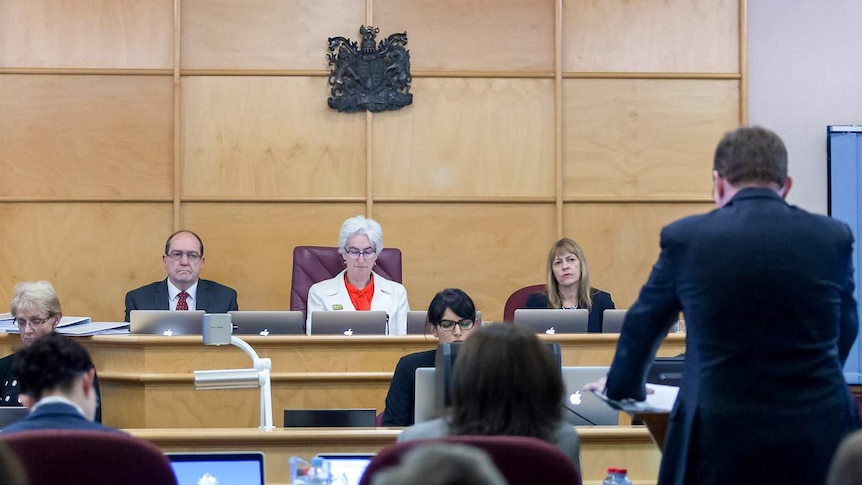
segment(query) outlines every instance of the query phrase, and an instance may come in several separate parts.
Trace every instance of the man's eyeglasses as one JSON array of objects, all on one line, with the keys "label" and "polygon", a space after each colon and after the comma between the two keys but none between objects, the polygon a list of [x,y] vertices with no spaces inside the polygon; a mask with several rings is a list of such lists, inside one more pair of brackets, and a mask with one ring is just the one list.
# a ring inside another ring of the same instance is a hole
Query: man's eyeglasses
[{"label": "man's eyeglasses", "polygon": [[372,248],[367,248],[363,250],[360,250],[356,248],[345,248],[345,254],[352,259],[357,259],[361,256],[364,256],[367,260],[376,254],[376,249]]},{"label": "man's eyeglasses", "polygon": [[46,322],[54,316],[50,316],[45,318],[34,318],[30,320],[20,319],[16,319],[15,322],[19,328],[19,329],[23,329],[29,324],[32,328],[36,329],[42,326]]},{"label": "man's eyeglasses", "polygon": [[167,257],[173,260],[180,261],[184,255],[189,260],[187,261],[193,262],[197,261],[202,257],[199,253],[192,251],[187,252],[179,251],[172,251],[166,254]]},{"label": "man's eyeglasses", "polygon": [[438,326],[444,330],[453,331],[456,325],[462,330],[468,330],[473,327],[474,323],[473,319],[463,319],[457,322],[450,320],[441,320]]}]

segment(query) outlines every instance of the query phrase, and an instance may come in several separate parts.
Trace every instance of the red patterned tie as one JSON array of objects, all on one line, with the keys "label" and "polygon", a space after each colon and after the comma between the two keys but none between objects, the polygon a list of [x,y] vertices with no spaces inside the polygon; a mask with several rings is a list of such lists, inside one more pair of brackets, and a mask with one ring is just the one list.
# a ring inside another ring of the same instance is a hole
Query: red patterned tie
[{"label": "red patterned tie", "polygon": [[179,293],[179,298],[176,307],[176,311],[185,311],[189,310],[187,301],[188,293],[184,291]]}]

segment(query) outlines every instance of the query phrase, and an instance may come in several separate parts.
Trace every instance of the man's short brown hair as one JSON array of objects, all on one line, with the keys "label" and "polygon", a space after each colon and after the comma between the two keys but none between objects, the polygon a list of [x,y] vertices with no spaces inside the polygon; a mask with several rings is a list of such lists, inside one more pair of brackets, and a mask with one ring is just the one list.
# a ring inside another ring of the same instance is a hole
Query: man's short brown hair
[{"label": "man's short brown hair", "polygon": [[743,183],[759,183],[763,184],[774,183],[780,187],[784,187],[787,177],[787,150],[781,138],[775,133],[767,129],[756,126],[744,126],[733,131],[727,132],[717,146],[715,152],[713,169],[731,184],[736,185]]}]

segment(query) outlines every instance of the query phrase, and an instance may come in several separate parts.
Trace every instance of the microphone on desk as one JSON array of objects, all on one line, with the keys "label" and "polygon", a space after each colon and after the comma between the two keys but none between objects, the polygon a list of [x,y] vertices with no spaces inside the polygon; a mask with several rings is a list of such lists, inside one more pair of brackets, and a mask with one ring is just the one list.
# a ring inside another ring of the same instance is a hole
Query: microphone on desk
[{"label": "microphone on desk", "polygon": [[590,425],[596,426],[596,423],[587,418],[583,415],[570,406],[567,400],[574,399],[580,399],[580,391],[575,391],[577,392],[569,396],[564,400],[562,404],[563,408],[584,421]]}]

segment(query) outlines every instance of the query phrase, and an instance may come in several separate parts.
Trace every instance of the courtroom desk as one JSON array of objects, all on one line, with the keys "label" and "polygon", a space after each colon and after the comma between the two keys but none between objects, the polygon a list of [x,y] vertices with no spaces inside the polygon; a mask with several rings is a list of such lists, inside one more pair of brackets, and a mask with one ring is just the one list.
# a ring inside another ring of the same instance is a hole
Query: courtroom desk
[{"label": "courtroom desk", "polygon": [[[415,335],[411,336],[272,336],[268,337],[241,336],[260,356],[271,358],[274,372],[392,372],[401,356],[435,348],[438,341],[430,336]],[[89,336],[79,340],[88,348],[99,371],[162,373],[181,373],[195,370],[250,367],[250,358],[235,346],[204,346],[199,336],[178,336],[174,337],[117,335]],[[609,366],[616,348],[618,334],[559,334],[539,336],[545,341],[560,342],[563,366]],[[658,356],[675,356],[685,351],[685,334],[670,334],[663,342],[658,352]]]},{"label": "courtroom desk", "polygon": [[[395,441],[401,428],[340,428],[336,429],[306,428],[302,429],[278,429],[268,432],[255,429],[131,429],[125,430],[133,435],[153,443],[165,452],[194,451],[262,451],[265,455],[267,485],[286,484],[289,480],[289,468],[288,459],[292,456],[300,456],[307,459],[318,453],[376,452]],[[582,473],[585,485],[598,485],[606,475],[608,467],[627,467],[629,476],[636,484],[655,484],[661,455],[644,427],[576,427],[580,437]]]},{"label": "courtroom desk", "polygon": [[[260,421],[260,393],[258,388],[195,390],[193,374],[132,373],[100,371],[99,378],[102,401],[102,421],[107,425],[119,428],[189,428],[256,427]],[[372,408],[382,412],[392,373],[388,372],[314,373],[273,373],[271,377],[272,387],[273,419],[275,426],[283,426],[283,409],[350,408]]]}]

